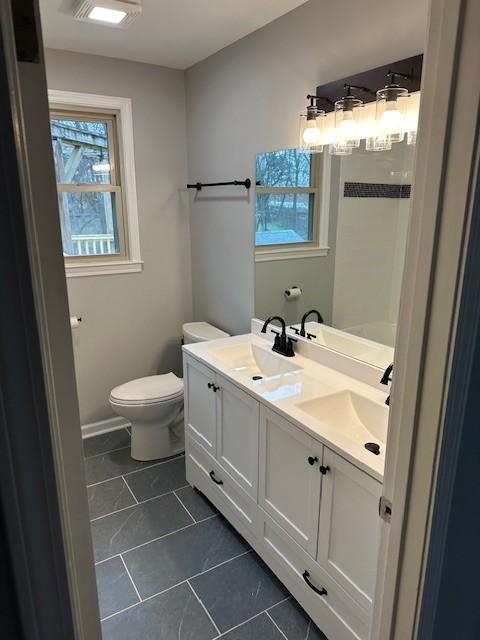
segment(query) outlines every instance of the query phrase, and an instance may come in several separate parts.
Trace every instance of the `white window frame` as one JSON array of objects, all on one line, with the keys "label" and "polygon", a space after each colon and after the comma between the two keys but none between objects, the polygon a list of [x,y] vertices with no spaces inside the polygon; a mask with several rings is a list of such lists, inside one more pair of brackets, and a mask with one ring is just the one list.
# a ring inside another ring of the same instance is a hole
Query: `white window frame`
[{"label": "white window frame", "polygon": [[[319,183],[312,187],[300,188],[281,188],[256,187],[263,193],[315,193],[313,229],[313,238],[311,242],[281,245],[261,245],[257,246],[254,237],[255,251],[255,262],[261,262],[307,258],[324,257],[328,255],[330,248],[328,244],[330,193],[330,159],[328,154],[322,154],[322,166],[318,167],[320,158],[318,154],[314,159],[314,172]],[[254,203],[256,219],[256,196]]]},{"label": "white window frame", "polygon": [[48,93],[49,105],[52,110],[58,110],[71,108],[73,112],[85,109],[96,110],[94,109],[118,112],[117,125],[117,150],[122,170],[122,185],[124,204],[125,243],[129,253],[114,260],[110,254],[107,259],[97,256],[79,261],[65,261],[66,278],[140,272],[143,268],[143,263],[141,259],[135,171],[133,129],[132,102],[130,98],[82,93],[50,89]]}]

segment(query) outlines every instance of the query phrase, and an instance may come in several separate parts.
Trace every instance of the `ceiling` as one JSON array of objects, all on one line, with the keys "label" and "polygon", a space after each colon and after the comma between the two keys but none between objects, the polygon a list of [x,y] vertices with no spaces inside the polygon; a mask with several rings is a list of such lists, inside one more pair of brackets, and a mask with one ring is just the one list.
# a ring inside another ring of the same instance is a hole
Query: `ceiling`
[{"label": "ceiling", "polygon": [[72,8],[77,0],[40,0],[44,43],[46,47],[94,54],[155,64],[180,69],[185,69],[303,4],[307,0],[143,0],[143,14],[125,29],[81,22],[73,19]]}]

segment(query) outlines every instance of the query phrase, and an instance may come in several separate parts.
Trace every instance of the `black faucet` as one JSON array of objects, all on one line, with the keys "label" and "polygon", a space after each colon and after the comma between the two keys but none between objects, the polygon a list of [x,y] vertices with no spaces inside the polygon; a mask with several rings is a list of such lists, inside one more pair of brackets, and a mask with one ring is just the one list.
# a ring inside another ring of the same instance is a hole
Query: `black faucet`
[{"label": "black faucet", "polygon": [[319,311],[315,309],[311,309],[303,315],[301,322],[301,327],[299,332],[299,336],[306,337],[309,339],[315,338],[316,336],[305,331],[305,324],[308,317],[313,314],[317,315],[317,320],[319,324],[325,323],[324,322],[323,318]]},{"label": "black faucet", "polygon": [[[392,377],[391,377],[393,370],[393,363],[386,368],[382,377],[380,381],[380,384],[382,384],[386,386],[392,381]],[[390,404],[390,394],[385,401],[385,403],[388,407]]]},{"label": "black faucet", "polygon": [[295,354],[293,348],[293,342],[296,342],[295,338],[287,337],[286,332],[286,324],[283,318],[279,316],[272,316],[266,320],[261,330],[262,333],[266,333],[269,323],[275,320],[279,321],[281,325],[281,333],[272,329],[271,330],[275,335],[275,341],[272,350],[287,357],[293,357]]}]

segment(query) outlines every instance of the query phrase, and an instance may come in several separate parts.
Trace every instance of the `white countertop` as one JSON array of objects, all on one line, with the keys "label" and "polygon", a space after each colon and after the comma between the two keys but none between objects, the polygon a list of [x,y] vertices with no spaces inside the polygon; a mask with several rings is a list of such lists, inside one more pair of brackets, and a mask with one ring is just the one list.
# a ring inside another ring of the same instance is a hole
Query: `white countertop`
[{"label": "white countertop", "polygon": [[[387,393],[321,364],[297,353],[293,358],[287,358],[271,351],[272,340],[253,334],[246,334],[224,339],[187,345],[183,347],[184,352],[216,371],[271,409],[281,415],[307,433],[381,482],[383,478],[385,458],[385,445],[380,443],[380,455],[375,455],[364,448],[365,438],[356,436],[347,430],[336,428],[324,421],[312,416],[297,405],[304,402],[347,390],[374,402],[386,416],[385,400]],[[226,347],[249,343],[267,351],[273,356],[299,369],[282,375],[266,376],[259,380],[252,380],[252,371],[235,369],[228,365],[223,358],[216,357],[214,352]],[[386,432],[382,441],[386,442]]]}]

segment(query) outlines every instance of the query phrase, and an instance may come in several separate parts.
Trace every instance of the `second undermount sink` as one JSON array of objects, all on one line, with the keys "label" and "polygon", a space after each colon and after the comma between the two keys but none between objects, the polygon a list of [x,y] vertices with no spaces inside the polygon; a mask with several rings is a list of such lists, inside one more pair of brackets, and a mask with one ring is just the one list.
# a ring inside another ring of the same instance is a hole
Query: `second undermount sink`
[{"label": "second undermount sink", "polygon": [[274,354],[269,350],[248,342],[214,349],[210,352],[211,356],[217,359],[232,370],[243,373],[251,377],[257,376],[264,377],[269,377],[276,376],[298,371],[303,368],[295,364],[294,358],[288,359],[283,356]]},{"label": "second undermount sink", "polygon": [[384,445],[386,441],[388,421],[388,408],[384,405],[370,400],[356,393],[347,390],[306,401],[298,403],[297,407],[313,417],[344,433],[348,437],[362,444],[373,441]]}]

